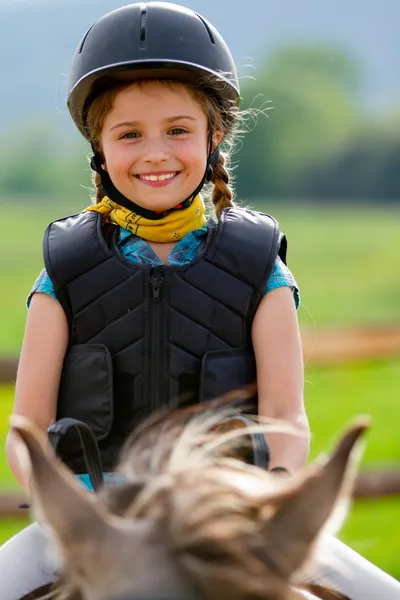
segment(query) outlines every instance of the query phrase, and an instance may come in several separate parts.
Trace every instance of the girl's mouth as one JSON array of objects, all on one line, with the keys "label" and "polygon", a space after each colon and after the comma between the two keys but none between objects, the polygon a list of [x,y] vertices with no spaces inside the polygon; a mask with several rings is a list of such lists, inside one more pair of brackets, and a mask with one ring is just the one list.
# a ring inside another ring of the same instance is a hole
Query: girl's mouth
[{"label": "girl's mouth", "polygon": [[167,185],[176,179],[180,172],[175,171],[171,172],[156,173],[142,174],[138,174],[134,176],[145,184],[154,187],[159,187]]}]

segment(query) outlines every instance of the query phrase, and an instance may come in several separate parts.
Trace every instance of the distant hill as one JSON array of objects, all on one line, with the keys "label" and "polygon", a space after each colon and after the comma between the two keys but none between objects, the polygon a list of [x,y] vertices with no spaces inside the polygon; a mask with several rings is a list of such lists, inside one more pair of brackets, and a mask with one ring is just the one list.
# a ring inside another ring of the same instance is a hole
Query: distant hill
[{"label": "distant hill", "polygon": [[[239,73],[255,73],[254,69],[242,69],[243,65],[259,65],[262,59],[278,45],[300,39],[338,43],[360,58],[366,67],[367,78],[363,102],[378,107],[394,104],[396,97],[400,100],[400,70],[397,63],[400,52],[400,37],[397,32],[400,21],[400,1],[396,0],[349,0],[342,4],[334,0],[252,0],[239,4],[230,0],[187,0],[183,4],[198,11],[215,24],[227,41],[239,66]],[[66,113],[65,98],[67,74],[74,50],[87,28],[104,13],[127,3],[116,0],[0,0],[0,131],[28,120],[48,119],[72,132],[73,128]]]}]

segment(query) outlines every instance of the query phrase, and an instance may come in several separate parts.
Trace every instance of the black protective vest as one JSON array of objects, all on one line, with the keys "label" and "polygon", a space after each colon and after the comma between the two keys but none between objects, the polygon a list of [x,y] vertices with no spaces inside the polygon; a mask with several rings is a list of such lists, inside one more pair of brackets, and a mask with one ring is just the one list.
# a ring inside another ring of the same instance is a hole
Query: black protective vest
[{"label": "black protective vest", "polygon": [[[273,218],[263,213],[237,208],[223,210],[217,228],[210,228],[205,250],[193,263],[181,267],[137,265],[123,257],[116,243],[117,227],[104,223],[100,215],[92,211],[55,221],[46,230],[44,240],[44,261],[56,293],[67,315],[70,328],[70,346],[65,359],[59,394],[57,418],[73,417],[89,424],[98,439],[105,471],[113,466],[124,441],[136,424],[163,405],[175,406],[209,400],[255,381],[256,373],[251,337],[252,322],[277,255],[286,260],[286,242]],[[62,445],[61,456],[77,473],[85,469],[80,452],[72,439]]]}]

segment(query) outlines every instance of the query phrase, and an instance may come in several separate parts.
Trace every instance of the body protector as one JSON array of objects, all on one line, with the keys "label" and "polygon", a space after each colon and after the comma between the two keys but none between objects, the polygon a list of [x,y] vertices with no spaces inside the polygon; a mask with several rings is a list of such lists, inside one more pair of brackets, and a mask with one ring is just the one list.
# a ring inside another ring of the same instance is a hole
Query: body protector
[{"label": "body protector", "polygon": [[[240,208],[224,209],[217,227],[210,227],[206,248],[191,264],[178,267],[135,264],[123,257],[117,246],[117,227],[104,222],[98,213],[90,211],[56,221],[47,228],[44,239],[44,261],[56,293],[67,315],[70,328],[70,345],[65,358],[59,393],[57,419],[68,417],[78,419],[89,425],[96,435],[105,471],[114,466],[123,443],[136,425],[157,409],[205,401],[255,382],[256,370],[251,338],[251,326],[277,255],[286,263],[286,239],[280,233],[278,223],[269,215]],[[61,458],[77,473],[85,470],[81,452],[71,439],[59,448]]]}]

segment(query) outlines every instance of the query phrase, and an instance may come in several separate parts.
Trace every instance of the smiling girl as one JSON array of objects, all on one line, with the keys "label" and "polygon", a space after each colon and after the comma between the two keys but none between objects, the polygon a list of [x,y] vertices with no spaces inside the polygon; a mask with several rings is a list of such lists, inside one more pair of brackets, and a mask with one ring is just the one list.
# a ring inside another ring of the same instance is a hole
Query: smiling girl
[{"label": "smiling girl", "polygon": [[[91,145],[96,195],[94,204],[81,213],[53,222],[44,233],[44,267],[29,296],[29,309],[17,381],[14,413],[26,416],[45,432],[55,420],[70,417],[88,424],[98,442],[105,472],[112,471],[126,437],[138,423],[161,407],[206,401],[257,380],[258,396],[252,408],[263,417],[279,419],[297,428],[301,435],[269,434],[270,468],[294,473],[307,463],[309,432],[303,401],[303,365],[296,309],[299,303],[297,284],[285,263],[286,243],[273,217],[235,206],[229,172],[229,150],[239,118],[239,85],[232,55],[217,30],[197,13],[176,5],[156,2],[129,5],[105,15],[84,35],[73,60],[69,85],[68,106],[75,124]],[[0,599],[13,600],[54,579],[54,569],[46,557],[46,535],[37,524],[33,524],[3,546],[0,552]],[[324,545],[352,571],[348,577],[321,562],[316,569],[314,580],[326,575],[332,584],[355,599],[399,597],[399,584],[329,536]],[[85,462],[80,448],[71,437],[58,447],[63,461],[88,485]],[[8,436],[7,457],[16,479],[29,490],[16,457],[13,435]],[[209,183],[214,214],[207,219],[201,190]]]}]

